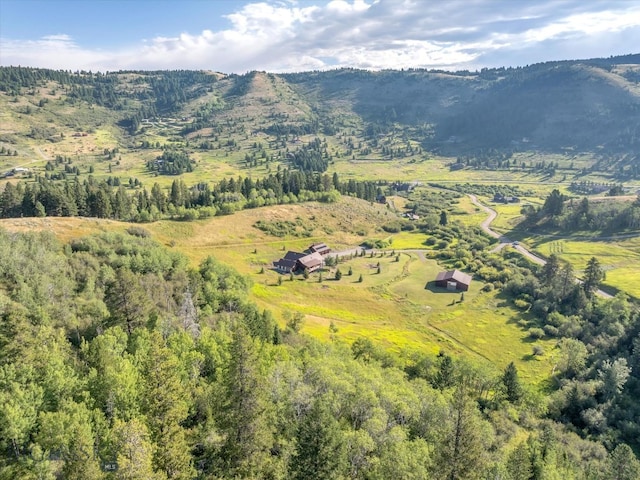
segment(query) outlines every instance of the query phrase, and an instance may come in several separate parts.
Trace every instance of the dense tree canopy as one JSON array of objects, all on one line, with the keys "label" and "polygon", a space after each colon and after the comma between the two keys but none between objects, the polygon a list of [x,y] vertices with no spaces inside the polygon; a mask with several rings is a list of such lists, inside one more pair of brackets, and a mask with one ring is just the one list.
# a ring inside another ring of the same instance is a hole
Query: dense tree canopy
[{"label": "dense tree canopy", "polygon": [[[622,418],[637,387],[638,342],[634,335],[611,337],[611,322],[635,326],[637,313],[623,298],[594,304],[592,314],[599,319],[590,332],[563,340],[562,384],[549,410],[554,417],[581,425],[596,440],[599,417],[616,426],[611,455],[598,443],[582,439],[550,419],[544,419],[511,365],[503,372],[485,371],[443,353],[439,358],[424,354],[399,364],[365,338],[352,348],[336,339],[330,345],[313,340],[293,328],[282,332],[269,313],[260,311],[246,299],[247,280],[211,257],[192,269],[184,257],[138,235],[105,234],[76,240],[63,246],[48,234],[11,235],[0,230],[0,401],[0,478],[332,478],[379,479],[394,478],[493,479],[500,471],[518,479],[522,471],[567,478],[609,478],[610,472],[622,472],[630,479],[638,467],[632,451],[634,424]],[[620,345],[615,358],[607,359],[583,347],[597,341],[599,332]],[[513,449],[510,445],[516,439],[528,438]]]}]

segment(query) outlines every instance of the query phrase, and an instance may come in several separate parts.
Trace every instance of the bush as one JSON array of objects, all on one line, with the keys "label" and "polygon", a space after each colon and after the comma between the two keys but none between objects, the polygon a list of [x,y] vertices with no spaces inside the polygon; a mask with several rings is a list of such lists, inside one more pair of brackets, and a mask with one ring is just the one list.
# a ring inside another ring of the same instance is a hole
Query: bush
[{"label": "bush", "polygon": [[412,223],[403,223],[401,227],[402,231],[414,231],[416,228],[416,226]]},{"label": "bush", "polygon": [[367,249],[383,249],[388,247],[390,243],[384,240],[368,240],[364,242],[363,241],[362,246]]},{"label": "bush", "polygon": [[151,236],[151,233],[147,230],[141,227],[137,226],[132,226],[128,228],[127,228],[126,232],[131,235],[137,237],[146,238]]},{"label": "bush", "polygon": [[559,336],[559,332],[558,328],[552,325],[545,325],[544,329],[543,329],[545,334],[550,337],[557,337]]},{"label": "bush", "polygon": [[382,226],[383,230],[389,233],[397,233],[401,231],[401,226],[399,222],[395,222],[393,223],[387,224]]},{"label": "bush", "polygon": [[494,290],[494,288],[493,284],[489,283],[483,286],[481,290],[483,292],[490,292]]},{"label": "bush", "polygon": [[527,310],[530,306],[529,302],[525,301],[527,300],[519,299],[515,299],[514,302],[514,304],[518,309],[523,310]]},{"label": "bush", "polygon": [[532,349],[532,355],[535,356],[539,356],[545,354],[544,349],[542,346],[538,345],[534,345]]},{"label": "bush", "polygon": [[536,328],[531,328],[529,331],[529,337],[536,340],[539,339],[543,338],[545,335],[544,329],[535,327]]}]

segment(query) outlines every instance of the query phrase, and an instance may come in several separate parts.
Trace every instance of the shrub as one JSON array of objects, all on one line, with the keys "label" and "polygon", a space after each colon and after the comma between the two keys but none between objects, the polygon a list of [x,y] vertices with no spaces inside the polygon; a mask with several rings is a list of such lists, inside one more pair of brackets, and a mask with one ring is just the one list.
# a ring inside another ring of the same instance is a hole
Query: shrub
[{"label": "shrub", "polygon": [[399,222],[395,222],[381,226],[383,230],[389,233],[397,233],[401,231],[401,226]]},{"label": "shrub", "polygon": [[535,327],[536,328],[531,328],[529,331],[529,337],[533,339],[540,339],[544,337],[545,333],[543,329]]},{"label": "shrub", "polygon": [[151,233],[147,230],[141,227],[137,226],[132,226],[128,228],[127,228],[126,232],[131,235],[134,236],[143,238],[150,237]]},{"label": "shrub", "polygon": [[401,229],[404,231],[413,231],[417,228],[416,227],[413,223],[404,223],[403,225],[402,223]]},{"label": "shrub", "polygon": [[362,243],[362,246],[367,249],[383,249],[388,247],[389,246],[389,242],[380,239],[378,240],[366,240],[366,241]]},{"label": "shrub", "polygon": [[519,299],[515,299],[514,301],[514,305],[519,309],[523,310],[527,310],[530,306],[529,302],[525,301],[527,300]]}]

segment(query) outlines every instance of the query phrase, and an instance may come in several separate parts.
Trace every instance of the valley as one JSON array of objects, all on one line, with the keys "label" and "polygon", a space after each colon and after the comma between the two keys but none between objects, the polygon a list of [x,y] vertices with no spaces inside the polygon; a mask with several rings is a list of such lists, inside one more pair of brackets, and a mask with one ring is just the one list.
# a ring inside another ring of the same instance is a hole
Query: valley
[{"label": "valley", "polygon": [[[308,418],[309,399],[321,392],[343,433],[352,468],[362,447],[371,461],[354,478],[385,478],[394,468],[380,464],[396,448],[408,452],[415,444],[431,452],[417,468],[437,478],[452,457],[446,446],[455,431],[455,412],[469,414],[469,442],[488,455],[480,461],[485,471],[511,464],[517,448],[557,448],[558,457],[540,457],[540,468],[567,478],[606,478],[580,476],[586,464],[607,472],[615,445],[638,450],[637,393],[640,386],[640,156],[639,55],[467,72],[334,70],[286,74],[253,71],[243,75],[204,71],[125,71],[101,74],[0,66],[0,240],[3,246],[0,291],[2,369],[0,398],[14,398],[16,417],[0,417],[11,436],[1,440],[9,466],[22,465],[35,444],[49,452],[38,459],[60,478],[73,462],[68,441],[45,436],[59,415],[94,417],[92,458],[104,461],[122,454],[123,431],[144,415],[159,419],[166,406],[176,447],[159,424],[149,423],[154,444],[183,458],[187,478],[285,478],[296,451],[289,426]],[[242,454],[226,464],[236,406],[228,404],[242,380],[244,358],[257,404],[255,444],[260,466],[244,465]],[[314,243],[326,243],[332,250],[318,270],[282,273],[273,264],[288,251],[302,252]],[[170,386],[170,406],[143,403],[156,384],[134,381],[155,375]],[[473,277],[467,291],[436,286],[437,274],[453,269]],[[68,372],[69,386],[51,372],[14,371],[11,355]],[[121,440],[93,444],[100,421]],[[39,342],[49,345],[39,357],[31,348]]]}]

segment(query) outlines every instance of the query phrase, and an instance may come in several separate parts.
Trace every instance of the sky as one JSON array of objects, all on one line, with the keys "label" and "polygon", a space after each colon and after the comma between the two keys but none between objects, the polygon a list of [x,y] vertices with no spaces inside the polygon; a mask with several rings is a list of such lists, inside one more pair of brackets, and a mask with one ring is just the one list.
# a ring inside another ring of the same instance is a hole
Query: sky
[{"label": "sky", "polygon": [[0,65],[17,65],[68,70],[114,71],[121,70],[199,69],[230,73],[243,73],[254,70],[278,73],[347,67],[376,70],[383,69],[418,68],[456,70],[527,65],[544,61],[601,57],[640,52],[640,0],[262,0],[0,0]]}]

